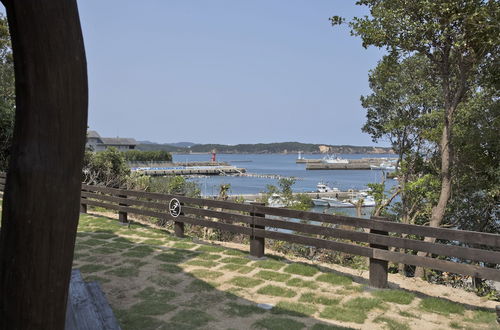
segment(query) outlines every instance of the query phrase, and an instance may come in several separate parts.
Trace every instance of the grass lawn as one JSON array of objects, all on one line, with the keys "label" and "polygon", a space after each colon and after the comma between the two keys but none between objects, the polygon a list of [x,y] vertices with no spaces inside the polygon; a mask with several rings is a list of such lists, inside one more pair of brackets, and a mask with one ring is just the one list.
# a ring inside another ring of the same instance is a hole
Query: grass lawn
[{"label": "grass lawn", "polygon": [[[405,290],[369,290],[361,283],[356,283],[352,277],[342,273],[327,271],[308,263],[270,257],[264,260],[249,259],[246,246],[236,249],[194,241],[189,238],[179,239],[168,233],[134,223],[130,228],[119,225],[116,220],[90,215],[81,215],[75,251],[74,267],[81,270],[85,280],[95,280],[99,281],[123,329],[285,329],[311,329],[316,330],[368,328],[381,329],[419,329],[432,328],[493,329],[496,325],[494,312],[486,309],[474,309],[445,299],[419,296]],[[260,308],[257,304],[267,304],[271,309]]]}]

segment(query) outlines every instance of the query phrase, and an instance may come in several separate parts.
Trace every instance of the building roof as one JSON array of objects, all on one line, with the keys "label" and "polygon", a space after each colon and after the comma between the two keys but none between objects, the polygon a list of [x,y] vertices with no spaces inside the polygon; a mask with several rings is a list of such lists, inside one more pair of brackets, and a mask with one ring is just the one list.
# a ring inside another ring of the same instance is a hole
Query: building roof
[{"label": "building roof", "polygon": [[118,138],[101,138],[102,142],[102,144],[109,145],[136,145],[138,144],[136,140],[133,138],[120,138],[116,137]]},{"label": "building roof", "polygon": [[87,138],[100,138],[100,136],[97,132],[93,130],[89,130],[87,133]]}]

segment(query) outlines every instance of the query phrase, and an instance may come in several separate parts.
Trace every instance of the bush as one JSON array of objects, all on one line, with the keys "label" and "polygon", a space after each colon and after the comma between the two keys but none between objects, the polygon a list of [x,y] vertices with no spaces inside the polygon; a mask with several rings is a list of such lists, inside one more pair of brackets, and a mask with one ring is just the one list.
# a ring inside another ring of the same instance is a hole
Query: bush
[{"label": "bush", "polygon": [[135,161],[139,162],[141,161],[164,162],[172,162],[172,157],[170,153],[162,150],[152,151],[130,150],[123,152],[124,157],[126,161]]},{"label": "bush", "polygon": [[115,148],[110,148],[102,152],[97,153],[89,151],[86,151],[84,157],[84,161],[82,173],[82,181],[85,183],[95,185],[101,185],[118,188],[124,185],[131,170],[127,166],[123,154]]}]

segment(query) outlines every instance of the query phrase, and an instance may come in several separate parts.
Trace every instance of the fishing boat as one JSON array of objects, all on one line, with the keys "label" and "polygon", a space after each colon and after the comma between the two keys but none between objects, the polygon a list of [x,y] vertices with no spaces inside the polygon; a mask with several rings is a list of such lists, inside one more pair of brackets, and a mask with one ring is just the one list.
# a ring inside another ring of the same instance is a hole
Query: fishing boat
[{"label": "fishing boat", "polygon": [[329,206],[329,202],[324,198],[315,198],[317,199],[312,199],[312,203],[316,206],[320,206],[327,207]]},{"label": "fishing boat", "polygon": [[387,162],[383,162],[379,165],[370,165],[370,168],[373,170],[379,170],[390,171],[394,171],[396,170],[396,166],[391,163]]},{"label": "fishing boat", "polygon": [[354,206],[354,205],[348,202],[342,201],[337,199],[333,199],[332,197],[332,199],[328,201],[330,207],[341,208],[353,208]]},{"label": "fishing boat", "polygon": [[338,192],[341,191],[337,188],[333,187],[333,188],[328,186],[326,183],[320,182],[317,185],[317,192],[325,193],[326,192]]},{"label": "fishing boat", "polygon": [[344,159],[334,155],[330,155],[326,156],[321,160],[323,163],[332,164],[347,164],[350,162],[346,159]]},{"label": "fishing boat", "polygon": [[345,208],[354,208],[358,202],[360,198],[363,200],[362,207],[373,207],[377,204],[376,203],[373,196],[368,196],[364,197],[361,197],[347,201],[342,201],[332,198],[329,202],[330,207]]}]

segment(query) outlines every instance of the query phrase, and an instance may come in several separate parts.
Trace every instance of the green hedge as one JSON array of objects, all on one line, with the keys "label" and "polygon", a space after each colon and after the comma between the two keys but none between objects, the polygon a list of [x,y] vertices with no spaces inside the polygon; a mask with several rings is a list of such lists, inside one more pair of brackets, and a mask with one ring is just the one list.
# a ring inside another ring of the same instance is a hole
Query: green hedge
[{"label": "green hedge", "polygon": [[172,157],[170,153],[162,150],[152,151],[129,150],[129,151],[124,152],[124,156],[126,161],[158,161],[156,162],[172,161]]}]

